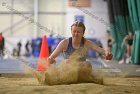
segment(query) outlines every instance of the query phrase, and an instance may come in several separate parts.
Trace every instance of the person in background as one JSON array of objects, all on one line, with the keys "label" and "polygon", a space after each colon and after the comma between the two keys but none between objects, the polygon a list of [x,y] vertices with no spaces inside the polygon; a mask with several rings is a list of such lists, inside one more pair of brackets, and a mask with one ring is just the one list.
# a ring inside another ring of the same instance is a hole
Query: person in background
[{"label": "person in background", "polygon": [[22,44],[20,40],[17,44],[17,46],[18,56],[22,55],[21,54],[21,50]]},{"label": "person in background", "polygon": [[112,46],[114,42],[115,41],[111,38],[108,38],[107,42],[108,50],[112,51]]},{"label": "person in background", "polygon": [[112,51],[112,46],[114,43],[114,39],[112,38],[111,31],[109,30],[107,30],[107,46],[109,51]]},{"label": "person in background", "polygon": [[4,53],[4,49],[5,43],[5,39],[2,34],[1,32],[0,34],[0,57],[2,57],[3,59]]},{"label": "person in background", "polygon": [[14,56],[18,56],[18,52],[16,48],[13,48],[12,55]]},{"label": "person in background", "polygon": [[127,55],[126,58],[127,56],[126,63],[130,63],[131,59],[132,46],[133,42],[133,34],[134,36],[133,32],[128,32],[128,35],[125,36],[123,40],[123,42],[126,46],[127,51]]},{"label": "person in background", "polygon": [[[65,60],[66,58],[66,63],[70,63],[70,62],[69,58],[72,53],[78,50],[82,47],[86,48],[87,50],[85,51],[91,50],[95,50],[97,52],[102,54],[106,60],[111,60],[112,58],[112,54],[111,52],[100,47],[91,41],[86,39],[85,37],[84,39],[85,29],[86,29],[84,24],[81,22],[75,21],[77,22],[74,22],[71,26],[71,31],[72,37],[61,40],[57,47],[56,48],[52,53],[47,59],[47,63],[50,64],[51,67],[51,64],[55,64],[55,58],[62,52],[64,55]],[[92,69],[92,66],[90,62],[88,61],[86,61],[86,56],[88,55],[81,55],[79,59],[78,60],[84,63],[82,64],[87,68]]]},{"label": "person in background", "polygon": [[25,45],[25,47],[26,53],[25,51],[25,56],[29,57],[31,54],[31,50],[30,52],[31,48],[31,44],[29,40],[28,39]]},{"label": "person in background", "polygon": [[31,51],[29,49],[30,43],[28,39],[25,45],[26,52],[29,53]]}]

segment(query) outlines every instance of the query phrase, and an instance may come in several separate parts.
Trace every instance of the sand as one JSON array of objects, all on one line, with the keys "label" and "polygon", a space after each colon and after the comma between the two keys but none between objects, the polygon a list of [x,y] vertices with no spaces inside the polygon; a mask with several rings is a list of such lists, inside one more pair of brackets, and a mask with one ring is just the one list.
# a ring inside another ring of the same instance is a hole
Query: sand
[{"label": "sand", "polygon": [[82,51],[74,53],[70,58],[70,62],[72,63],[66,63],[64,59],[60,64],[56,66],[53,66],[49,69],[43,72],[38,72],[31,68],[27,66],[24,66],[26,71],[25,70],[26,74],[19,74],[21,75],[13,74],[8,74],[11,76],[3,75],[0,78],[0,94],[140,94],[140,77],[126,77],[122,74],[108,73],[105,72],[104,69],[95,70],[84,66],[82,62],[78,61],[80,57],[78,56],[83,56],[84,50],[83,48]]},{"label": "sand", "polygon": [[106,77],[103,79],[104,85],[102,85],[94,83],[80,83],[76,84],[60,85],[40,85],[37,80],[36,78],[32,77],[23,77],[25,76],[19,77],[14,76],[10,77],[0,77],[0,94],[140,94],[140,77],[127,78],[117,77]]}]

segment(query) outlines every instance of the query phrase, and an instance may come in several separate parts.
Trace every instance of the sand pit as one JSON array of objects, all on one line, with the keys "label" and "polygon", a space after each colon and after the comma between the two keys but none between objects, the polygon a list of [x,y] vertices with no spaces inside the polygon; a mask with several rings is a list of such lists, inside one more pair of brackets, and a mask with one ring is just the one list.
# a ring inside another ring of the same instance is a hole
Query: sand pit
[{"label": "sand pit", "polygon": [[80,83],[76,84],[60,85],[43,85],[39,84],[36,78],[32,77],[26,77],[22,76],[20,77],[15,75],[10,77],[0,77],[0,94],[139,94],[140,92],[140,77],[122,78],[124,77],[103,77],[103,81],[104,85],[102,85],[94,83]]},{"label": "sand pit", "polygon": [[4,76],[3,73],[1,78],[0,76],[0,94],[139,94],[140,92],[140,77],[126,77],[121,74],[112,75],[112,74],[104,72],[104,69],[102,69],[96,70],[85,67],[84,66],[82,62],[78,61],[80,57],[78,57],[82,54],[83,56],[83,54],[81,51],[79,54],[79,51],[77,55],[77,53],[72,56],[71,57],[71,63],[66,63],[65,60],[60,63],[59,65],[53,66],[49,69],[43,72],[39,72],[35,71],[29,67],[27,66],[25,66],[25,70],[29,72],[27,73],[31,76],[26,76],[28,74],[22,74],[24,75],[19,76],[10,74],[10,76]]},{"label": "sand pit", "polygon": [[[74,70],[70,72],[72,73],[68,73],[70,75],[66,75],[62,74],[53,78],[45,78],[48,77],[53,77],[53,73],[54,75],[58,75],[58,72],[52,68],[53,71],[49,70],[52,72],[47,71],[50,73],[44,76],[45,79],[41,85],[40,81],[39,83],[36,77],[32,76],[32,74],[13,75],[11,74],[8,76],[2,74],[2,77],[0,77],[0,94],[139,94],[140,90],[140,77],[128,77],[117,75],[112,75],[109,73],[104,73],[103,70],[104,69],[100,70],[93,71],[95,77],[91,80],[92,79],[88,79],[87,83],[86,81],[82,82],[78,82],[77,79],[77,73],[74,72],[78,70]],[[98,83],[98,82],[95,83],[94,81],[100,80],[101,77],[102,79],[103,84]],[[62,76],[59,80],[64,80],[63,82],[59,82],[57,77]],[[88,81],[92,81],[89,84]],[[41,73],[39,74],[43,74],[45,73]],[[37,78],[38,76],[40,80],[40,78],[38,75]],[[68,76],[70,77],[68,78],[67,76]],[[25,76],[28,75],[30,76]],[[57,85],[60,84],[62,85]],[[67,74],[67,72],[65,73]],[[65,75],[63,76],[61,75]],[[105,75],[102,75],[103,74]]]}]

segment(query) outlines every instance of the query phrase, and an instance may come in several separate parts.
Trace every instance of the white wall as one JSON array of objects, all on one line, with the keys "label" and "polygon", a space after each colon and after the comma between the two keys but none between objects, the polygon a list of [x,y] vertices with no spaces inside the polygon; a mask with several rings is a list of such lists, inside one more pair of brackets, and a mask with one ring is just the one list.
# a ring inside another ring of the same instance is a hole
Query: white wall
[{"label": "white wall", "polygon": [[[66,29],[65,28],[66,19],[65,17],[66,15],[62,13],[65,13],[66,9],[66,5],[65,7],[66,0],[39,0],[39,11],[47,12],[49,14],[39,15],[39,23],[51,30],[51,31],[55,33],[54,35],[55,35],[59,34],[64,35],[63,33],[64,33]],[[40,32],[40,31],[39,29],[39,36],[42,36],[44,34],[50,34],[46,32],[48,31],[46,31]]]},{"label": "white wall", "polygon": [[[80,8],[68,7],[67,5],[67,1],[69,0],[38,0],[39,2],[38,6],[39,8],[38,10],[41,12],[45,12],[49,14],[44,14],[38,15],[38,19],[40,24],[45,27],[46,27],[51,30],[57,34],[59,34],[62,36],[67,37],[71,36],[70,29],[70,27],[74,20],[74,16],[77,15],[84,15],[85,19],[84,20],[86,26],[86,30],[85,37],[90,38],[99,38],[102,42],[105,47],[106,45],[106,35],[107,25],[105,25],[106,21],[108,24],[108,14],[106,1],[105,3],[104,0],[91,0],[91,7],[87,8],[85,7],[78,9]],[[28,20],[24,20],[25,18],[16,14],[13,17],[13,24],[14,24],[23,19],[24,21],[21,23],[17,25],[14,26],[12,34],[9,28],[7,31],[7,33],[4,33],[4,35],[8,41],[13,39],[13,43],[17,42],[14,40],[20,40],[20,38],[23,39],[23,43],[24,41],[25,43],[24,38],[33,38],[34,34],[34,24],[32,23]],[[22,11],[28,11],[33,12],[34,10],[34,0],[14,0],[14,9],[18,10],[19,12]],[[0,15],[0,31],[2,31],[10,27],[11,23],[11,15],[7,15],[4,14]],[[47,31],[45,31],[38,29],[38,36],[41,37],[45,34],[49,35],[48,34]],[[2,6],[2,2],[4,1],[0,1],[1,4],[0,9],[1,12],[8,11],[10,11],[4,6]],[[11,4],[11,0],[5,0],[6,4],[10,6]],[[29,17],[29,14],[25,14],[25,16]],[[104,21],[104,22],[101,21],[101,17]],[[34,16],[32,16],[30,17],[34,19]],[[67,14],[62,14],[62,13],[66,13]],[[13,48],[8,48],[11,49]]]},{"label": "white wall", "polygon": [[[32,12],[34,0],[23,0],[25,1],[21,0],[13,0],[13,6],[12,4],[12,0],[1,0],[0,3],[0,21],[1,19],[0,24],[1,24],[0,27],[0,32],[4,32],[4,36],[7,37],[12,36],[14,37],[19,36],[32,37],[32,30],[34,29],[30,29],[33,27],[33,24],[30,23],[29,20],[26,20],[25,17],[28,17],[32,14],[24,14],[21,12]],[[15,14],[11,15],[13,14],[10,14],[16,12],[21,14]],[[31,19],[33,17],[32,15]],[[10,27],[13,26],[12,28]]]}]

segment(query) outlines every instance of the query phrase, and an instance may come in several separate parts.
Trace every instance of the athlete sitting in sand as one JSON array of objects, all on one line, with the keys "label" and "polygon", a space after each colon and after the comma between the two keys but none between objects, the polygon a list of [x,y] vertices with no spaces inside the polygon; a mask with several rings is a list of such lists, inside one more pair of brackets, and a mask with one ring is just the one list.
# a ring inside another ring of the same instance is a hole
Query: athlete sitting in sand
[{"label": "athlete sitting in sand", "polygon": [[[78,50],[82,47],[88,49],[85,51],[92,50],[90,49],[97,51],[97,52],[102,54],[106,60],[111,60],[112,58],[112,53],[102,48],[101,48],[91,41],[84,38],[85,29],[86,29],[84,24],[81,22],[76,21],[76,22],[73,23],[71,27],[71,31],[72,37],[71,37],[67,39],[63,39],[58,45],[51,55],[50,55],[48,59],[47,57],[47,61],[49,64],[53,64],[55,63],[55,59],[62,51],[66,60],[67,58],[66,62],[69,63],[70,63],[69,58],[69,57],[74,51]],[[86,55],[82,55],[79,59],[81,61],[82,61],[86,68],[87,67],[92,68],[92,66],[90,62],[88,61],[86,61]]]}]

